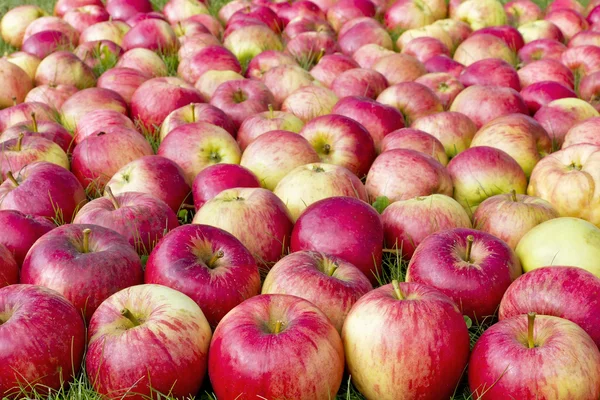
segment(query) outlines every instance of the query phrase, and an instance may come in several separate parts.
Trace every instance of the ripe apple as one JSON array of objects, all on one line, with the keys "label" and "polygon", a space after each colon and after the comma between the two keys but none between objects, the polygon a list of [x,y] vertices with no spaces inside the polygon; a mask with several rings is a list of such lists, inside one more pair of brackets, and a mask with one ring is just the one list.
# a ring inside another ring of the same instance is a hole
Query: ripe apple
[{"label": "ripe apple", "polygon": [[61,32],[53,30],[45,30],[34,34],[27,38],[23,43],[21,50],[26,53],[34,56],[40,59],[44,58],[50,54],[61,49],[69,48],[72,44],[68,36]]},{"label": "ripe apple", "polygon": [[13,139],[9,139],[0,143],[0,147],[2,154],[0,161],[0,175],[3,179],[7,179],[7,175],[9,171],[17,172],[26,166],[38,161],[46,161],[60,166],[68,170],[69,168],[69,160],[67,154],[59,145],[52,141],[41,136],[27,135],[20,133],[18,137]]},{"label": "ripe apple", "polygon": [[593,106],[583,100],[575,98],[562,98],[551,102],[539,109],[533,117],[545,128],[553,142],[554,148],[560,148],[569,129],[579,122],[586,120],[590,118],[600,116]]},{"label": "ripe apple", "polygon": [[600,96],[600,70],[591,74],[585,76],[579,83],[578,89],[580,94],[580,98],[586,101],[592,105],[596,110],[600,110],[600,104],[599,100]]},{"label": "ripe apple", "polygon": [[508,22],[517,27],[529,22],[532,22],[542,18],[543,14],[539,6],[531,0],[513,0],[508,2],[503,6],[506,13]]},{"label": "ripe apple", "polygon": [[44,58],[39,65],[35,77],[35,82],[36,86],[47,84],[48,85],[71,85],[77,87],[79,90],[92,87],[96,85],[96,79],[92,70],[76,56],[72,53],[65,51],[57,51]]},{"label": "ripe apple", "polygon": [[[389,85],[394,85],[405,82],[412,82],[420,76],[424,75],[427,71],[422,63],[412,56],[407,54],[395,53],[394,54],[386,55],[381,58],[372,65],[372,69],[382,74],[386,79]],[[367,68],[360,63],[362,68]]]},{"label": "ripe apple", "polygon": [[457,7],[455,11],[450,13],[453,18],[467,22],[473,30],[476,30],[491,26],[500,26],[506,24],[506,14],[502,5],[500,2],[493,0],[468,0],[463,2]]},{"label": "ripe apple", "polygon": [[237,141],[243,151],[254,141],[259,137],[268,132],[281,130],[296,133],[300,132],[304,125],[303,121],[291,113],[280,111],[274,111],[270,105],[268,111],[255,114],[246,118],[239,128],[237,135]]},{"label": "ripe apple", "polygon": [[19,265],[15,259],[13,255],[7,247],[0,243],[0,288],[7,286],[14,285],[19,283]]},{"label": "ripe apple", "polygon": [[[86,372],[95,391],[106,397],[121,397],[125,393],[134,393],[139,397],[147,397],[162,393],[181,398],[191,396],[198,392],[206,372],[207,366],[208,351],[211,335],[210,327],[202,311],[194,301],[184,294],[162,285],[146,284],[131,287],[117,292],[100,305],[89,324],[88,331],[88,348],[86,356]],[[131,339],[147,347],[132,348]],[[115,331],[115,325],[121,328]]]},{"label": "ripe apple", "polygon": [[28,92],[34,87],[31,79],[23,69],[12,63],[4,59],[0,59],[0,77],[2,77],[2,85],[0,86],[2,89],[0,96],[0,109],[7,108],[23,102]]},{"label": "ripe apple", "polygon": [[[373,66],[381,59],[389,55],[395,54],[395,52],[391,50],[385,48],[376,44],[366,44],[354,52],[352,58],[356,64],[362,68],[369,69],[373,69]],[[334,77],[338,74],[333,75],[333,71],[326,75]],[[415,65],[414,62],[409,65]],[[401,59],[404,60],[412,60],[410,59]]]},{"label": "ripe apple", "polygon": [[22,45],[23,39],[27,26],[36,19],[46,15],[45,11],[40,7],[33,5],[21,5],[6,11],[0,22],[0,35],[5,42],[12,46],[17,48]]},{"label": "ripe apple", "polygon": [[384,20],[386,28],[395,34],[399,34],[409,29],[418,28],[432,24],[436,19],[428,5],[424,2],[405,0],[404,0],[391,3],[391,5],[386,11],[384,15]]},{"label": "ripe apple", "polygon": [[447,73],[457,78],[460,76],[465,67],[460,63],[444,55],[434,56],[428,59],[424,64],[424,65],[428,73],[438,72],[442,72]]},{"label": "ripe apple", "polygon": [[491,58],[501,59],[511,65],[517,65],[517,58],[515,52],[501,39],[496,36],[489,34],[479,34],[470,36],[458,46],[454,54],[453,59],[466,67],[478,61]]},{"label": "ripe apple", "polygon": [[568,47],[574,47],[586,45],[596,45],[600,44],[600,32],[584,30],[578,33],[571,38],[568,43]]},{"label": "ripe apple", "polygon": [[110,20],[108,21],[100,22],[90,26],[82,32],[79,38],[79,43],[82,43],[90,41],[105,40],[109,40],[120,46],[122,46],[125,34],[131,29],[130,25],[122,21],[114,20]]},{"label": "ripe apple", "polygon": [[[532,84],[521,90],[520,94],[528,107],[531,114],[533,115],[542,107],[557,99],[568,98],[576,98],[577,94],[571,89],[557,82],[551,81],[540,81]],[[580,90],[582,93],[582,98],[587,98],[588,101],[593,104],[593,98],[584,97],[585,89],[584,83],[587,77],[580,82]]]},{"label": "ripe apple", "polygon": [[409,125],[418,118],[435,113],[445,111],[441,102],[434,92],[428,87],[422,84],[414,82],[403,82],[391,86],[386,89],[377,97],[377,101],[385,105],[391,106],[399,110],[402,114],[407,125]]},{"label": "ripe apple", "polygon": [[52,108],[57,111],[61,108],[63,103],[70,97],[78,91],[76,87],[71,85],[53,84],[46,84],[42,85],[39,85],[28,92],[24,102],[33,102],[42,103]]},{"label": "ripe apple", "polygon": [[507,25],[503,25],[501,26],[492,26],[477,30],[475,34],[490,34],[500,38],[514,51],[517,52],[525,45],[523,38],[521,34],[515,27]]},{"label": "ripe apple", "polygon": [[[292,39],[300,34],[307,32],[325,32],[329,34],[333,37],[335,37],[334,29],[327,20],[314,17],[302,17],[295,20],[286,25],[282,33],[282,36],[285,41]],[[370,1],[365,1],[365,3],[370,3]]]},{"label": "ripe apple", "polygon": [[333,82],[331,86],[331,89],[340,99],[349,96],[362,96],[375,99],[387,86],[387,80],[378,72],[368,69],[355,68],[346,71],[339,75]]},{"label": "ripe apple", "polygon": [[127,115],[128,110],[126,101],[117,93],[109,89],[97,88],[87,88],[76,93],[64,102],[61,108],[61,120],[64,126],[71,131],[75,130],[80,120],[88,114],[93,111],[102,109],[107,110],[113,110],[125,115]]},{"label": "ripe apple", "polygon": [[342,53],[351,56],[361,47],[366,44],[376,44],[382,47],[392,50],[394,46],[393,40],[381,24],[374,19],[369,17],[362,17],[346,22],[341,28],[338,35],[338,44]]},{"label": "ripe apple", "polygon": [[[520,76],[514,68],[504,60],[493,58],[480,60],[473,63],[466,67],[459,77],[460,82],[466,87],[476,85],[500,86],[512,88],[517,91],[521,91],[521,84],[519,81]],[[531,67],[528,64],[524,69]]]},{"label": "ripe apple", "polygon": [[561,84],[568,88],[573,89],[574,87],[574,76],[570,69],[566,67],[558,61],[551,59],[541,59],[543,60],[532,61],[518,71],[518,76],[522,87],[525,88],[532,84],[543,81],[553,81]]},{"label": "ripe apple", "polygon": [[165,119],[161,126],[160,135],[161,142],[173,130],[183,125],[199,122],[205,122],[223,128],[235,138],[236,131],[232,121],[223,111],[209,104],[199,103],[191,103],[171,112]]},{"label": "ripe apple", "polygon": [[124,129],[135,130],[136,128],[135,124],[123,113],[109,109],[97,109],[97,110],[89,112],[81,116],[73,134],[73,140],[77,145],[85,139],[100,132],[104,132],[108,133],[119,132]]},{"label": "ripe apple", "polygon": [[110,16],[104,7],[99,5],[85,5],[85,6],[74,8],[67,12],[63,17],[64,20],[72,26],[80,33],[93,24],[109,20]]},{"label": "ripe apple", "polygon": [[564,149],[570,146],[577,144],[587,143],[600,146],[600,139],[597,134],[598,124],[600,124],[600,117],[592,117],[576,124],[570,129],[565,137],[562,148]]},{"label": "ripe apple", "polygon": [[176,53],[178,49],[179,43],[176,35],[169,23],[160,19],[147,19],[138,23],[129,30],[124,36],[121,45],[125,51],[135,48],[144,48],[155,51],[157,50],[168,53]]},{"label": "ripe apple", "polygon": [[423,131],[409,128],[404,128],[389,133],[382,141],[381,152],[383,152],[395,149],[410,149],[430,156],[438,161],[445,166],[448,162],[448,158],[441,142],[433,136]]},{"label": "ripe apple", "polygon": [[411,55],[425,65],[427,61],[436,56],[445,56],[450,57],[450,51],[446,45],[436,38],[422,36],[424,37],[418,37],[413,39],[402,48],[402,53]]},{"label": "ripe apple", "polygon": [[524,65],[534,61],[546,59],[561,61],[562,55],[568,48],[560,41],[552,39],[537,39],[525,45],[518,53],[519,58]]},{"label": "ripe apple", "polygon": [[447,110],[456,97],[464,88],[464,87],[460,80],[453,76],[451,73],[439,72],[437,73],[430,73],[423,75],[415,80],[415,83],[421,84],[433,91],[441,103],[444,110]]},{"label": "ripe apple", "polygon": [[61,18],[56,16],[42,16],[41,18],[37,18],[28,25],[24,33],[23,39],[23,43],[32,36],[43,31],[57,31],[63,33],[68,37],[71,44],[75,46],[79,40],[79,32],[67,22]]},{"label": "ripe apple", "polygon": [[297,63],[291,55],[277,51],[271,50],[262,52],[253,58],[249,63],[246,69],[246,77],[257,79],[261,79],[263,75],[271,69],[281,65],[297,65]]},{"label": "ripe apple", "polygon": [[[167,67],[165,63],[158,54],[151,50],[143,48],[134,48],[127,51],[120,56],[116,66],[118,68],[128,68],[133,69],[144,75],[149,79],[152,77],[163,77],[168,75]],[[112,71],[114,69],[111,69],[106,72]]]},{"label": "ripe apple", "polygon": [[453,53],[456,47],[472,33],[472,30],[469,25],[461,21],[445,19],[420,28],[410,29],[402,33],[398,38],[396,42],[396,47],[399,49],[403,49],[413,40],[420,37],[429,37],[437,39],[441,42]]},{"label": "ripe apple", "polygon": [[150,77],[139,71],[131,68],[117,67],[107,71],[100,76],[97,82],[97,87],[113,91],[119,94],[128,105],[130,104],[135,90],[142,84],[150,78]]},{"label": "ripe apple", "polygon": [[325,32],[305,32],[288,41],[285,47],[285,51],[293,57],[298,63],[306,65],[310,68],[317,63],[321,55],[333,54],[339,51],[338,43],[329,35]]},{"label": "ripe apple", "polygon": [[244,79],[244,77],[236,72],[230,71],[209,70],[202,74],[195,83],[194,85],[202,95],[206,101],[210,101],[214,94],[217,88],[223,83],[228,81]]},{"label": "ripe apple", "polygon": [[0,235],[0,244],[6,247],[19,267],[22,263],[24,258],[30,248],[41,236],[55,228],[57,226],[45,218],[25,214],[16,210],[0,210],[0,222],[4,228]]},{"label": "ripe apple", "polygon": [[270,69],[263,74],[261,79],[265,86],[270,90],[274,97],[275,102],[273,103],[275,108],[279,108],[285,99],[296,90],[302,87],[315,84],[315,78],[307,71],[297,65],[283,64],[285,65],[276,66]]},{"label": "ripe apple", "polygon": [[257,188],[261,186],[259,179],[248,169],[236,164],[215,164],[207,167],[197,174],[193,182],[192,189],[192,193],[196,211],[207,202],[223,191],[229,189],[245,187],[252,188]]},{"label": "ripe apple", "polygon": [[560,29],[552,22],[544,20],[538,20],[529,22],[519,26],[518,29],[522,36],[525,43],[527,44],[536,40],[545,39],[555,40],[559,42],[564,42],[564,36]]},{"label": "ripe apple", "polygon": [[564,8],[550,11],[546,13],[544,20],[552,22],[559,28],[567,42],[574,36],[580,32],[587,30],[589,27],[588,23],[584,17],[579,13],[573,10]]},{"label": "ripe apple", "polygon": [[0,111],[0,129],[3,130],[19,124],[28,123],[33,123],[33,119],[32,115],[35,115],[36,122],[49,121],[55,122],[56,118],[56,115],[52,109],[46,104],[35,102],[26,102],[1,110]]},{"label": "ripe apple", "polygon": [[593,45],[586,45],[569,48],[562,53],[560,61],[566,66],[574,72],[574,74],[580,78],[600,70],[600,48]]},{"label": "ripe apple", "polygon": [[[31,117],[35,120],[31,122],[25,122],[9,127],[0,134],[0,142],[4,142],[10,139],[18,139],[20,135],[44,138],[58,144],[65,153],[69,153],[72,146],[73,136],[61,125],[55,122],[43,121],[38,123],[36,118]],[[66,166],[69,164],[62,159]]]},{"label": "ripe apple", "polygon": [[249,60],[264,51],[269,50],[283,51],[284,46],[278,34],[264,24],[258,25],[243,26],[230,32],[226,31],[223,43],[224,47],[231,51],[240,61]]},{"label": "ripe apple", "polygon": [[148,0],[106,0],[106,10],[110,15],[113,20],[118,20],[125,21],[139,13],[148,13],[153,11],[151,2]]},{"label": "ripe apple", "polygon": [[231,119],[238,129],[242,123],[246,118],[259,112],[263,112],[268,110],[268,105],[273,104],[275,100],[273,95],[265,85],[259,81],[247,79],[230,81],[225,82],[218,87],[210,100],[210,104],[223,110]]},{"label": "ripe apple", "polygon": [[283,101],[281,108],[282,111],[289,112],[293,114],[305,123],[319,116],[330,114],[333,108],[339,100],[333,91],[323,87],[313,85],[302,87],[296,90]]}]

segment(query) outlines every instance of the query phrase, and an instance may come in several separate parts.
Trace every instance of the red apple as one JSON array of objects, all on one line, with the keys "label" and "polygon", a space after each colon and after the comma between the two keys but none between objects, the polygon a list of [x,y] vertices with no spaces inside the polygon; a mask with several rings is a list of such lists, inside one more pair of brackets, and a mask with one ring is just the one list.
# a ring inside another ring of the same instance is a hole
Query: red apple
[{"label": "red apple", "polygon": [[0,86],[2,89],[0,96],[0,110],[23,102],[28,92],[34,87],[31,79],[24,70],[12,63],[6,60],[0,59],[0,75],[2,78],[2,85]]},{"label": "red apple", "polygon": [[522,36],[524,41],[526,44],[541,39],[548,39],[555,40],[559,42],[564,42],[564,36],[561,30],[552,22],[544,20],[539,20],[535,21],[529,22],[517,27]]},{"label": "red apple", "polygon": [[441,54],[440,56],[434,56],[428,59],[424,64],[427,72],[442,72],[447,73],[457,78],[458,78],[465,67],[461,63],[457,62],[450,58]]},{"label": "red apple", "polygon": [[558,9],[547,12],[544,19],[553,23],[560,29],[566,41],[568,41],[579,32],[584,31],[588,29],[588,23],[584,17],[579,13],[573,10],[567,9]]},{"label": "red apple", "polygon": [[210,103],[224,111],[232,120],[235,126],[239,128],[243,121],[248,117],[258,112],[267,111],[269,104],[273,104],[275,100],[273,95],[265,85],[258,81],[246,79],[248,80],[236,80],[226,82],[220,85],[214,93]]},{"label": "red apple", "polygon": [[[296,90],[286,98],[282,104],[281,109],[294,115],[306,123],[317,117],[329,114],[339,100],[333,91],[316,85],[312,85],[302,87]],[[315,101],[316,98],[320,101]]]},{"label": "red apple", "polygon": [[124,68],[111,68],[100,76],[97,82],[97,87],[113,91],[119,94],[128,105],[130,104],[135,90],[142,84],[150,78],[150,77],[139,71],[131,68]]},{"label": "red apple", "polygon": [[45,30],[40,32],[39,32],[32,35],[25,40],[21,48],[22,51],[35,56],[41,59],[58,50],[68,48],[71,44],[70,40],[67,35],[61,32],[53,30]]},{"label": "red apple", "polygon": [[448,162],[448,157],[442,144],[437,138],[423,131],[409,128],[404,128],[391,132],[382,140],[381,147],[381,153],[395,149],[410,149],[430,156],[438,161],[445,166]]},{"label": "red apple", "polygon": [[504,41],[513,51],[518,52],[525,44],[523,38],[521,34],[515,27],[507,25],[500,26],[491,26],[480,29],[475,32],[475,34],[490,34],[494,36],[498,37]]},{"label": "red apple", "polygon": [[292,39],[300,34],[307,32],[324,32],[329,34],[334,38],[335,34],[334,30],[327,20],[321,19],[314,17],[302,17],[289,23],[282,32],[282,36],[284,40],[288,40]]},{"label": "red apple", "polygon": [[20,135],[41,137],[48,140],[52,141],[60,146],[65,153],[68,153],[73,143],[73,136],[61,125],[57,123],[48,121],[36,122],[16,124],[12,126],[4,131],[0,134],[0,142],[5,142],[11,139],[18,139]]},{"label": "red apple", "polygon": [[[148,49],[142,48],[135,48],[125,52],[125,53],[121,55],[116,65],[117,68],[128,68],[133,69],[137,72],[145,76],[149,79],[155,77],[163,77],[168,75],[167,66],[161,57],[156,53]],[[105,74],[114,70],[115,68],[105,71]]]},{"label": "red apple", "polygon": [[99,0],[58,0],[54,6],[54,14],[60,17],[62,17],[68,12],[73,9],[88,5],[92,5],[103,6],[103,3]]},{"label": "red apple", "polygon": [[550,39],[538,39],[526,44],[518,53],[519,59],[525,64],[533,61],[547,59],[555,60],[560,62],[562,55],[567,48],[564,44],[556,40]]},{"label": "red apple", "polygon": [[0,160],[0,175],[3,179],[7,179],[8,172],[13,171],[16,173],[28,165],[38,161],[46,161],[60,166],[69,170],[69,160],[67,154],[59,145],[52,141],[41,136],[31,135],[25,135],[21,132],[17,138],[5,140],[0,145],[2,156]]},{"label": "red apple", "polygon": [[562,99],[554,100],[541,108],[535,113],[534,118],[545,128],[553,142],[554,148],[560,148],[569,129],[577,123],[593,117],[596,117],[600,115],[593,106],[583,100],[575,98],[564,98]]},{"label": "red apple", "polygon": [[471,119],[462,113],[456,112],[441,112],[443,113],[432,114],[415,120],[411,126],[414,129],[421,130],[430,134],[438,139],[444,147],[448,158],[452,158],[469,147],[473,137],[477,131],[477,127]]},{"label": "red apple", "polygon": [[535,83],[543,81],[553,81],[559,83],[568,88],[573,89],[574,85],[574,77],[572,71],[557,61],[548,59],[547,59],[530,62],[518,71],[518,77],[523,88]]},{"label": "red apple", "polygon": [[[18,266],[20,266],[28,251],[31,247],[41,236],[55,228],[57,226],[45,218],[24,214],[20,211],[12,210],[2,210],[0,213],[0,222],[4,228],[0,235],[0,244],[6,248],[13,257]],[[12,283],[17,283],[18,280]],[[18,272],[16,276],[18,279]]]},{"label": "red apple", "polygon": [[315,78],[307,71],[297,65],[282,65],[271,68],[263,74],[261,80],[273,95],[274,99],[273,107],[279,108],[285,99],[296,90],[302,87],[315,84]]},{"label": "red apple", "polygon": [[[394,53],[390,55],[384,56],[373,64],[372,69],[382,74],[387,80],[390,85],[394,85],[400,83],[413,81],[420,76],[424,75],[427,71],[423,65],[415,58],[407,54]],[[364,66],[359,62],[363,68],[368,68]]]},{"label": "red apple", "polygon": [[237,141],[243,151],[255,140],[260,136],[268,132],[276,130],[280,130],[297,133],[301,130],[305,123],[293,114],[281,111],[274,111],[269,107],[270,111],[255,114],[246,118],[240,127],[237,134]]},{"label": "red apple", "polygon": [[424,85],[433,91],[442,104],[444,110],[449,108],[449,107],[455,98],[464,88],[463,84],[454,76],[448,73],[440,72],[436,73],[430,73],[423,75],[415,80],[415,82]]},{"label": "red apple", "polygon": [[138,23],[127,32],[123,38],[122,46],[126,51],[135,48],[143,48],[162,51],[168,53],[176,53],[179,44],[175,33],[171,27],[167,22],[160,19],[147,19]]},{"label": "red apple", "polygon": [[36,72],[35,79],[36,86],[47,84],[48,85],[70,85],[81,89],[90,88],[96,85],[96,78],[92,70],[76,56],[72,53],[65,51],[58,51],[49,55],[42,60]]},{"label": "red apple", "polygon": [[591,104],[598,110],[600,109],[600,102],[598,101],[600,96],[600,70],[591,74],[585,76],[579,83],[578,91],[579,89],[580,98],[586,101]]},{"label": "red apple", "polygon": [[439,112],[445,111],[440,100],[432,90],[425,85],[414,82],[404,82],[395,84],[387,88],[377,97],[377,101],[383,104],[391,106],[397,109],[403,114],[406,124],[409,125],[418,118]]},{"label": "red apple", "polygon": [[4,130],[16,125],[25,123],[32,124],[35,116],[35,120],[38,122],[54,122],[56,119],[56,114],[49,106],[43,103],[33,102],[26,102],[1,110],[0,111],[0,130]]},{"label": "red apple", "polygon": [[234,137],[236,136],[236,131],[232,121],[223,111],[209,104],[197,103],[191,103],[171,112],[165,119],[161,126],[160,133],[161,141],[173,130],[183,125],[199,122],[205,122],[223,128]]},{"label": "red apple", "polygon": [[352,56],[354,52],[364,45],[369,44],[375,44],[388,49],[393,49],[394,44],[389,34],[375,19],[367,17],[362,17],[346,22],[341,28],[338,37],[338,42],[341,52],[347,55]]},{"label": "red apple", "polygon": [[433,57],[438,56],[450,56],[450,53],[446,45],[436,38],[430,37],[418,37],[413,39],[406,45],[402,47],[402,53],[411,55],[424,64]]},{"label": "red apple", "polygon": [[355,68],[346,71],[339,75],[332,83],[331,88],[334,93],[340,98],[351,96],[363,96],[375,99],[387,86],[387,81],[383,75],[375,71],[368,69]]},{"label": "red apple", "polygon": [[507,45],[505,41],[492,34],[479,34],[470,36],[458,46],[454,54],[453,59],[467,67],[475,62],[490,58],[495,58],[503,60],[512,65],[515,65],[517,57],[514,51]]},{"label": "red apple", "polygon": [[81,116],[76,127],[73,140],[77,145],[85,139],[100,132],[111,133],[115,131],[118,132],[123,129],[135,130],[136,128],[135,124],[124,114],[114,110],[106,109],[100,109],[86,113]]},{"label": "red apple", "polygon": [[109,20],[110,15],[102,5],[87,5],[72,9],[63,15],[63,19],[72,26],[80,33],[93,24]]},{"label": "red apple", "polygon": [[339,51],[339,47],[336,41],[331,36],[324,32],[306,32],[296,36],[287,43],[284,50],[293,57],[299,63],[306,65],[310,68],[314,66],[322,55],[334,54]]},{"label": "red apple", "polygon": [[283,65],[297,65],[297,63],[292,56],[275,50],[266,50],[251,59],[246,69],[246,75],[248,78],[261,79],[263,75],[271,69]]},{"label": "red apple", "polygon": [[[478,61],[471,64],[462,72],[459,78],[461,83],[466,87],[476,85],[483,85],[508,87],[518,91],[522,88],[519,80],[520,76],[512,66],[503,60],[492,58]],[[532,64],[523,68],[530,68]],[[523,70],[522,68],[519,72]]]},{"label": "red apple", "polygon": [[56,16],[43,16],[34,20],[28,25],[24,33],[23,40],[23,44],[30,37],[42,31],[57,31],[66,35],[72,45],[77,45],[79,38],[79,32],[65,20]]},{"label": "red apple", "polygon": [[42,60],[34,55],[30,54],[23,51],[17,51],[3,57],[6,60],[19,67],[25,71],[32,81],[35,79],[35,73],[41,61]]},{"label": "red apple", "polygon": [[561,62],[570,69],[571,69],[576,76],[580,78],[600,70],[600,47],[591,45],[572,47],[564,51],[561,56]]},{"label": "red apple", "polygon": [[48,106],[53,108],[58,111],[66,100],[78,91],[76,87],[71,85],[53,84],[46,84],[42,85],[39,85],[28,92],[24,102],[36,102],[45,104]]},{"label": "red apple", "polygon": [[[352,59],[362,68],[373,69],[374,65],[384,57],[395,54],[395,52],[385,48],[376,44],[366,44],[354,52]],[[410,59],[398,58],[395,63],[406,61],[403,64],[410,67],[415,67],[418,72],[418,65],[414,61],[414,56]],[[387,68],[392,70],[393,66],[391,65],[387,65],[389,61],[380,66],[381,70]]]},{"label": "red apple", "polygon": [[0,288],[7,286],[14,285],[19,283],[19,265],[15,259],[12,253],[2,244],[0,244]]},{"label": "red apple", "polygon": [[[521,90],[520,94],[528,107],[531,114],[535,114],[540,108],[555,100],[566,98],[576,98],[577,94],[569,88],[555,81],[540,81],[532,84]],[[584,79],[581,83],[585,82],[585,77]],[[580,84],[580,86],[586,86]]]},{"label": "red apple", "polygon": [[64,126],[68,129],[74,131],[78,125],[79,121],[89,113],[96,110],[111,110],[116,111],[127,116],[128,107],[126,102],[119,94],[109,89],[97,88],[88,88],[80,91],[76,93],[63,103],[61,110],[61,119]]},{"label": "red apple", "polygon": [[234,164],[215,164],[205,168],[197,175],[193,182],[192,193],[196,211],[201,208],[204,204],[225,190],[236,188],[257,188],[261,186],[259,180],[251,171],[244,167]]},{"label": "red apple", "polygon": [[148,13],[153,11],[151,2],[148,0],[106,0],[106,10],[110,15],[113,20],[120,20],[125,21],[139,13]]}]

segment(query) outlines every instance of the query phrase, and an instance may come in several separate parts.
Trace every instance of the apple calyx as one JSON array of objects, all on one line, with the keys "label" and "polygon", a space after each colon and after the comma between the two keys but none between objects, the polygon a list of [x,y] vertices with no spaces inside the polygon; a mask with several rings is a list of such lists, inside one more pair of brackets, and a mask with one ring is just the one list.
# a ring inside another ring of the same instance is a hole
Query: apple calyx
[{"label": "apple calyx", "polygon": [[88,253],[90,252],[89,245],[89,240],[91,233],[91,229],[87,228],[83,230],[83,238],[82,253]]},{"label": "apple calyx", "polygon": [[405,300],[405,297],[400,288],[397,280],[393,280],[392,283],[393,288],[396,296],[398,300]]},{"label": "apple calyx", "polygon": [[574,162],[572,162],[568,167],[569,170],[576,170],[580,171],[582,169],[582,165],[578,164]]},{"label": "apple calyx", "polygon": [[518,202],[518,198],[517,197],[516,192],[513,188],[510,193],[511,199],[514,202]]},{"label": "apple calyx", "polygon": [[35,112],[32,112],[31,114],[32,124],[32,128],[33,132],[38,132],[38,126],[36,117]]},{"label": "apple calyx", "polygon": [[528,338],[527,336],[528,342],[528,348],[531,349],[535,347],[534,338],[534,323],[536,315],[536,313],[534,312],[530,312],[527,314],[528,320]]},{"label": "apple calyx", "polygon": [[18,135],[17,143],[15,148],[15,152],[16,151],[20,152],[22,148],[22,142],[25,135],[22,133]]},{"label": "apple calyx", "polygon": [[325,170],[320,166],[314,166],[313,169],[313,171],[318,173],[325,172]]},{"label": "apple calyx", "polygon": [[219,252],[214,253],[212,257],[210,259],[207,264],[208,267],[212,269],[215,267],[215,263],[220,259],[224,257],[225,253],[221,250],[217,251]]},{"label": "apple calyx", "polygon": [[283,321],[279,320],[278,319],[275,323],[275,328],[274,326],[273,332],[274,334],[278,334],[280,333],[282,328],[284,324]]},{"label": "apple calyx", "polygon": [[6,175],[9,180],[17,187],[20,185],[14,176],[12,172],[13,171],[8,171]]},{"label": "apple calyx", "polygon": [[331,146],[328,144],[324,144],[323,146],[323,150],[324,154],[329,155],[331,150]]},{"label": "apple calyx", "polygon": [[115,210],[120,208],[119,204],[110,187],[108,185],[105,189],[106,192],[115,209]]},{"label": "apple calyx", "polygon": [[125,308],[120,311],[121,315],[129,320],[134,326],[135,327],[141,325],[140,321],[136,318],[130,310],[126,308]]},{"label": "apple calyx", "polygon": [[234,92],[233,97],[234,102],[238,104],[244,102],[246,99],[246,97],[244,93],[241,88],[239,88]]},{"label": "apple calyx", "polygon": [[472,247],[474,240],[474,239],[473,235],[468,235],[466,239],[467,240],[465,256],[465,260],[468,264],[469,263],[472,261],[470,259]]}]

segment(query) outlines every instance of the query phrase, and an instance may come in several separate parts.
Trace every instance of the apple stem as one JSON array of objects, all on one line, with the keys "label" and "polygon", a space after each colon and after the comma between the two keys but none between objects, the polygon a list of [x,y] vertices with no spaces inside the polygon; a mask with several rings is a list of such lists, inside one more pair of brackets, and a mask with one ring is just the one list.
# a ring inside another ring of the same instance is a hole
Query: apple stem
[{"label": "apple stem", "polygon": [[17,141],[16,150],[17,151],[21,151],[23,138],[24,138],[24,134],[23,133],[19,134]]},{"label": "apple stem", "polygon": [[89,240],[91,233],[91,229],[87,228],[83,230],[83,248],[82,246],[83,253],[88,253],[89,251]]},{"label": "apple stem", "polygon": [[196,122],[195,111],[195,105],[193,102],[190,106],[192,111],[192,122]]},{"label": "apple stem", "polygon": [[12,99],[14,107],[15,106],[18,104],[17,101],[17,97],[13,96]]},{"label": "apple stem", "polygon": [[397,280],[393,280],[392,283],[393,288],[395,293],[398,300],[404,300],[405,298],[399,286],[399,284]]},{"label": "apple stem", "polygon": [[275,324],[274,332],[275,334],[279,334],[281,331],[282,325],[283,327],[283,322],[281,320],[277,320]]},{"label": "apple stem", "polygon": [[220,250],[214,254],[213,255],[210,260],[209,259],[208,266],[209,268],[213,268],[216,261],[223,257],[224,257],[224,252],[221,250]]},{"label": "apple stem", "polygon": [[105,189],[106,193],[107,193],[109,198],[113,204],[115,208],[115,209],[119,209],[119,204],[110,187],[108,185]]},{"label": "apple stem", "polygon": [[19,186],[19,184],[17,180],[15,178],[12,172],[13,171],[8,171],[6,175],[9,180],[16,186]]},{"label": "apple stem", "polygon": [[536,315],[536,313],[534,312],[530,312],[527,314],[528,318],[528,348],[531,348],[530,349],[535,347],[534,340],[534,323]]},{"label": "apple stem", "polygon": [[339,266],[335,263],[334,262],[331,266],[331,267],[328,272],[328,276],[333,276],[333,275],[338,268]]},{"label": "apple stem", "polygon": [[31,113],[32,123],[32,127],[33,131],[37,133],[38,131],[38,126],[36,118],[35,112],[33,112]]},{"label": "apple stem", "polygon": [[269,104],[268,106],[269,114],[270,112],[269,117],[271,119],[275,118],[274,117],[274,109],[272,104]]},{"label": "apple stem", "polygon": [[472,247],[474,239],[473,235],[468,235],[466,239],[467,241],[466,252],[465,259],[466,257],[466,262],[471,262],[470,258],[471,254]]},{"label": "apple stem", "polygon": [[316,60],[317,62],[321,60],[320,59],[324,56],[326,50],[324,49],[326,48],[321,48]]},{"label": "apple stem", "polygon": [[128,319],[129,321],[133,323],[134,326],[138,326],[140,325],[140,321],[133,315],[129,309],[125,308],[120,311],[121,315]]},{"label": "apple stem", "polygon": [[512,201],[515,202],[519,201],[518,200],[516,193],[516,192],[513,188],[510,193]]}]

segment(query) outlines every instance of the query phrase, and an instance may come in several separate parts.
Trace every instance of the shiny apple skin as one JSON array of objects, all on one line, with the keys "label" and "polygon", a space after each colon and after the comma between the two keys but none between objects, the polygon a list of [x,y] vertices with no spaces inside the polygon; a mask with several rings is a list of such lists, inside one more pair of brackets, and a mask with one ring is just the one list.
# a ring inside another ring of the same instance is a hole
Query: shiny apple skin
[{"label": "shiny apple skin", "polygon": [[257,188],[261,186],[257,177],[250,171],[244,167],[236,164],[215,164],[204,169],[197,175],[193,182],[192,189],[194,204],[197,211],[200,208],[208,201],[224,190],[243,187]]},{"label": "shiny apple skin", "polygon": [[18,265],[21,265],[28,251],[35,242],[43,235],[54,229],[56,225],[45,218],[28,215],[16,210],[0,210],[0,226],[4,227],[0,233],[0,244],[4,245],[14,257]]},{"label": "shiny apple skin", "polygon": [[13,285],[19,283],[19,265],[10,251],[4,244],[0,244],[0,288],[7,286]]}]

